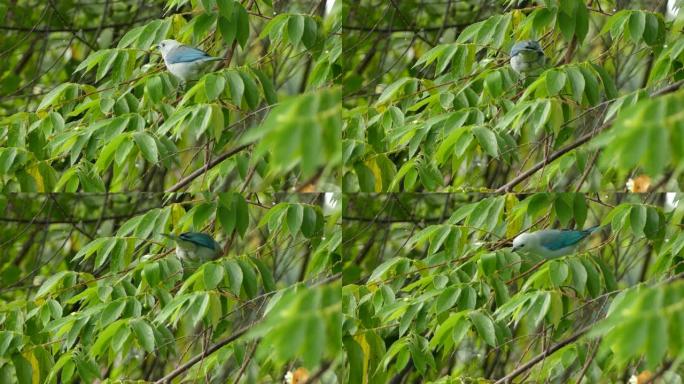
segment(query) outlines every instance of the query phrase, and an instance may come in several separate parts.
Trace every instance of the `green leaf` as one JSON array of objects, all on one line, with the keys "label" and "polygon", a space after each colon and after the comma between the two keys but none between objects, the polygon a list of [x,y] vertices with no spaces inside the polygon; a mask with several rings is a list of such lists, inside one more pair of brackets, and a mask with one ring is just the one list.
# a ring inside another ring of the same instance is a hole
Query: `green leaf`
[{"label": "green leaf", "polygon": [[570,258],[567,262],[572,272],[573,287],[580,293],[583,293],[585,289],[587,281],[587,272],[583,264],[579,261],[574,258]]},{"label": "green leaf", "polygon": [[276,288],[276,284],[272,272],[263,261],[255,257],[250,257],[250,259],[257,268],[261,276],[263,286],[265,292],[273,292]]},{"label": "green leaf", "polygon": [[647,13],[645,20],[645,27],[643,35],[644,42],[652,46],[657,44],[659,40],[660,30],[660,21],[659,17],[652,13]]},{"label": "green leaf", "polygon": [[363,377],[365,377],[364,367],[365,355],[360,345],[350,335],[345,335],[343,339],[344,348],[346,352],[349,365],[349,374],[348,378],[350,383],[359,383],[363,382]]},{"label": "green leaf", "polygon": [[161,280],[161,272],[159,263],[155,262],[146,264],[143,268],[143,276],[150,287],[156,287]]},{"label": "green leaf", "polygon": [[558,287],[562,285],[565,281],[568,276],[568,266],[564,262],[560,261],[551,261],[549,267],[549,272],[551,281],[554,286]]},{"label": "green leaf", "polygon": [[119,134],[104,147],[101,152],[95,164],[96,169],[101,172],[108,168],[114,158],[114,155],[116,151],[129,136],[126,134]]},{"label": "green leaf", "polygon": [[567,77],[570,81],[571,86],[574,100],[581,104],[582,102],[585,86],[585,80],[583,74],[577,67],[571,66],[565,69]]},{"label": "green leaf", "polygon": [[457,286],[453,285],[454,286],[450,286],[443,290],[437,298],[435,305],[435,310],[437,314],[441,313],[451,308],[457,302],[460,290]]},{"label": "green leaf", "polygon": [[354,167],[358,180],[359,186],[362,192],[375,192],[375,178],[372,172],[365,164],[361,163],[357,163]]},{"label": "green leaf", "polygon": [[565,85],[566,79],[566,75],[564,72],[557,70],[553,69],[546,72],[546,83],[547,91],[549,96],[553,96],[557,95],[561,91]]},{"label": "green leaf", "polygon": [[234,19],[227,18],[221,15],[217,19],[217,24],[219,32],[220,32],[224,42],[228,45],[232,45],[232,44],[236,37],[237,33],[237,23],[232,21]]},{"label": "green leaf", "polygon": [[647,207],[643,205],[633,205],[630,210],[630,221],[632,232],[637,236],[642,236],[644,228],[647,218]]},{"label": "green leaf", "polygon": [[387,101],[391,100],[399,90],[403,88],[408,82],[413,80],[412,78],[404,77],[394,82],[385,88],[375,104],[376,106],[383,104]]},{"label": "green leaf", "polygon": [[150,100],[154,104],[158,104],[162,100],[163,96],[163,87],[161,78],[158,76],[154,76],[150,78],[145,82],[145,92],[148,96]]},{"label": "green leaf", "polygon": [[83,356],[76,356],[74,360],[79,375],[84,382],[92,383],[93,382],[100,378],[99,368],[95,362],[91,359],[87,357]]},{"label": "green leaf", "polygon": [[243,80],[239,73],[234,71],[227,71],[226,74],[228,82],[230,89],[232,102],[239,107],[241,105],[245,87]]},{"label": "green leaf", "polygon": [[124,320],[120,320],[112,323],[101,331],[98,335],[97,339],[93,345],[90,350],[90,354],[96,357],[102,355],[106,347],[110,345],[110,341],[112,338],[124,324]]},{"label": "green leaf", "polygon": [[233,14],[234,6],[234,0],[216,0],[216,4],[217,4],[219,10],[219,14],[229,20],[230,20]]},{"label": "green leaf", "polygon": [[472,128],[472,133],[476,138],[481,148],[483,148],[486,153],[493,157],[498,156],[498,146],[496,137],[495,133],[491,130],[485,127],[481,126],[477,126]]},{"label": "green leaf", "polygon": [[197,326],[204,318],[208,311],[210,300],[209,294],[206,292],[200,292],[195,295],[189,308],[189,312],[193,326]]},{"label": "green leaf", "polygon": [[155,341],[154,334],[152,327],[145,320],[139,319],[135,319],[130,322],[131,327],[139,344],[143,347],[144,350],[150,353],[154,352]]},{"label": "green leaf", "polygon": [[72,273],[71,271],[60,271],[50,276],[41,286],[35,296],[35,299],[41,298],[54,289],[62,280],[65,276]]},{"label": "green leaf", "polygon": [[578,39],[578,44],[581,45],[585,38],[588,32],[589,26],[589,11],[583,0],[575,0],[577,4],[576,3],[575,18],[575,34]]},{"label": "green leaf", "polygon": [[660,232],[660,216],[657,209],[653,207],[647,207],[647,214],[646,221],[644,226],[643,231],[646,237],[652,240],[657,238],[657,237]]},{"label": "green leaf", "polygon": [[242,286],[247,296],[251,298],[255,296],[257,292],[257,278],[255,272],[250,263],[243,260],[238,260],[238,263],[242,271],[243,279],[243,284]]},{"label": "green leaf", "polygon": [[640,11],[634,11],[630,14],[629,21],[629,33],[630,37],[633,42],[638,43],[641,39],[643,35],[645,29],[646,19],[645,13]]},{"label": "green leaf", "polygon": [[154,138],[148,134],[144,132],[137,132],[133,134],[133,138],[136,144],[143,155],[143,157],[151,163],[157,163],[158,159],[158,151],[157,144]]},{"label": "green leaf", "polygon": [[302,224],[304,211],[302,205],[298,204],[292,204],[288,207],[287,216],[287,223],[288,229],[290,233],[293,237],[296,236],[299,231]]},{"label": "green leaf", "polygon": [[242,270],[239,264],[234,260],[226,260],[223,264],[229,280],[229,285],[231,290],[235,295],[239,295],[242,284],[243,279],[243,275]]},{"label": "green leaf", "polygon": [[25,358],[20,354],[16,354],[12,356],[12,361],[14,365],[18,382],[20,384],[32,384],[33,369],[31,363]]},{"label": "green leaf", "polygon": [[237,6],[237,12],[236,16],[233,20],[236,24],[236,37],[238,42],[244,50],[249,36],[250,29],[249,22],[249,17],[247,11],[241,4]]},{"label": "green leaf", "polygon": [[288,38],[292,45],[298,45],[302,37],[304,30],[305,23],[303,15],[291,15],[288,19],[288,26],[287,24],[288,32]]},{"label": "green leaf", "polygon": [[305,326],[306,330],[303,346],[303,359],[305,366],[314,366],[323,359],[327,336],[324,318],[317,316],[310,316]]},{"label": "green leaf", "polygon": [[494,325],[491,319],[486,315],[478,311],[472,311],[469,315],[471,321],[475,327],[480,337],[490,346],[495,347],[496,345],[496,337]]},{"label": "green leaf", "polygon": [[304,205],[302,222],[301,227],[301,232],[305,237],[309,238],[313,237],[316,233],[317,223],[317,216],[316,211],[313,207],[308,205]]},{"label": "green leaf", "polygon": [[315,19],[311,17],[305,17],[305,24],[304,31],[302,37],[302,41],[305,47],[309,49],[313,48],[316,42],[317,38],[318,30],[318,26]]},{"label": "green leaf", "polygon": [[234,201],[234,207],[236,214],[236,228],[241,237],[244,237],[249,225],[249,214],[248,205],[244,197],[239,194],[235,194]]},{"label": "green leaf", "polygon": [[127,342],[131,332],[130,328],[127,326],[123,326],[118,329],[112,338],[111,349],[115,352],[121,351],[123,347]]},{"label": "green leaf", "polygon": [[265,73],[255,68],[251,68],[252,72],[257,76],[262,87],[265,99],[269,104],[273,104],[277,102],[277,94],[272,81]]},{"label": "green leaf", "polygon": [[118,299],[108,304],[103,311],[100,318],[100,322],[102,327],[103,327],[116,320],[121,316],[126,305],[126,301],[123,299]]},{"label": "green leaf", "polygon": [[204,264],[203,271],[204,283],[206,290],[214,290],[223,279],[224,268],[215,263]]},{"label": "green leaf", "polygon": [[567,225],[572,217],[573,209],[564,198],[564,195],[558,195],[554,202],[554,208],[556,215],[561,223],[562,226],[567,226]]},{"label": "green leaf", "polygon": [[252,77],[248,73],[242,72],[238,72],[243,81],[245,89],[245,99],[250,109],[254,109],[258,106],[259,100],[259,93],[257,88],[256,83]]},{"label": "green leaf", "polygon": [[662,362],[667,350],[668,342],[667,319],[663,316],[650,316],[648,322],[648,336],[646,339],[646,355],[647,367],[650,369],[656,369]]},{"label": "green leaf", "polygon": [[225,85],[226,81],[225,77],[219,75],[213,74],[208,74],[204,79],[204,88],[207,100],[212,101],[216,99],[223,92]]},{"label": "green leaf", "polygon": [[[562,34],[566,41],[570,41],[575,33],[576,21],[573,14],[569,14],[564,11],[559,11],[557,14],[557,18],[556,27],[559,28]],[[569,4],[574,2],[570,0],[566,0],[561,2],[561,4]]]}]

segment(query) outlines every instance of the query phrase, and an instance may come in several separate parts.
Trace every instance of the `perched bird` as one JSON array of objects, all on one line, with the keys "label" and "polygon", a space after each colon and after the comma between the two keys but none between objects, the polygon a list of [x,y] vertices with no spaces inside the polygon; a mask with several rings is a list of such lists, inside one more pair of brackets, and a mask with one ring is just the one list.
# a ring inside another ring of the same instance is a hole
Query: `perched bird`
[{"label": "perched bird", "polygon": [[164,61],[167,68],[172,74],[180,79],[184,83],[190,80],[196,80],[199,76],[207,64],[213,61],[223,60],[220,58],[211,56],[204,51],[188,46],[182,44],[174,40],[168,39],[160,42],[158,46]]},{"label": "perched bird", "polygon": [[552,229],[548,230],[544,230],[528,233],[522,233],[513,240],[513,252],[517,251],[535,254],[547,259],[556,258],[565,255],[573,253],[581,241],[599,229],[599,225],[585,230],[558,230]]},{"label": "perched bird", "polygon": [[220,246],[210,235],[199,232],[186,232],[178,236],[173,234],[161,234],[172,240],[176,243],[176,251],[177,255],[182,261],[191,263],[193,265],[197,265],[204,262],[218,257],[221,250]]},{"label": "perched bird", "polygon": [[545,63],[545,55],[538,41],[532,40],[526,40],[514,44],[510,53],[510,62],[513,69],[518,73],[524,75],[529,75],[538,73],[543,67]]}]

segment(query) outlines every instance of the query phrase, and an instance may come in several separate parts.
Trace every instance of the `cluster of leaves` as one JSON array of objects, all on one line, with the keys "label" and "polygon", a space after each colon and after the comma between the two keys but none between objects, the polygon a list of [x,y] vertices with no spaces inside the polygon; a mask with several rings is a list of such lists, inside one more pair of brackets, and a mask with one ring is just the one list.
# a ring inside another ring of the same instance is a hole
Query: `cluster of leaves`
[{"label": "cluster of leaves", "polygon": [[[348,358],[348,374],[352,382],[380,383],[421,377],[422,383],[468,377],[504,381],[516,378],[510,374],[530,374],[537,380],[573,382],[582,377],[592,382],[619,381],[625,371],[655,370],[679,361],[684,350],[681,335],[682,262],[684,257],[684,233],[681,229],[684,212],[681,201],[667,199],[665,194],[646,196],[632,195],[595,198],[579,194],[542,193],[525,196],[442,195],[355,195],[347,197],[343,217],[343,339]],[[582,228],[601,224],[601,230],[587,241],[584,252],[550,260],[509,251],[510,239],[524,230],[557,226]],[[543,363],[516,370],[534,355],[542,356]]]},{"label": "cluster of leaves", "polygon": [[[370,1],[346,10],[345,45],[366,47],[343,59],[344,68],[351,68],[344,78],[343,187],[346,192],[377,192],[493,189],[504,192],[518,187],[524,191],[579,189],[585,191],[623,190],[629,177],[642,172],[659,181],[664,191],[681,189],[684,133],[684,121],[676,106],[682,101],[684,46],[679,34],[684,18],[667,19],[663,13],[642,9],[616,9],[613,1],[536,1],[521,9],[494,2],[466,2],[479,5],[450,12],[451,2],[424,7],[411,0],[377,10]],[[538,76],[523,78],[510,68],[508,52],[516,40],[539,39],[547,57],[548,67]],[[470,16],[470,21],[462,21],[464,12]]]},{"label": "cluster of leaves", "polygon": [[[42,95],[39,103],[17,104],[9,108],[9,114],[0,119],[0,184],[3,192],[74,192],[216,190],[282,190],[295,187],[310,190],[321,190],[318,185],[335,185],[341,154],[340,89],[332,84],[339,71],[336,64],[341,51],[339,4],[326,11],[325,3],[295,2],[284,12],[275,12],[269,1],[208,0],[199,2],[169,1],[164,4],[168,16],[130,29],[109,48],[94,50],[74,69],[74,79],[57,84]],[[159,54],[152,49],[165,38],[173,38],[192,45],[203,45],[213,55],[225,57],[217,70],[182,88],[177,79],[165,71]]]},{"label": "cluster of leaves", "polygon": [[[228,193],[216,195],[114,195],[110,197],[61,194],[54,197],[3,197],[3,244],[7,245],[0,267],[2,282],[0,289],[0,382],[59,382],[131,379],[160,380],[178,366],[213,346],[217,349],[181,372],[185,378],[238,381],[240,376],[252,382],[279,380],[291,366],[303,366],[312,371],[339,358],[341,309],[339,280],[330,280],[332,264],[339,259],[341,234],[338,228],[339,204],[318,194],[275,197],[267,195]],[[192,267],[180,261],[173,251],[174,243],[159,234],[189,230],[211,232],[226,249],[220,258]]]}]

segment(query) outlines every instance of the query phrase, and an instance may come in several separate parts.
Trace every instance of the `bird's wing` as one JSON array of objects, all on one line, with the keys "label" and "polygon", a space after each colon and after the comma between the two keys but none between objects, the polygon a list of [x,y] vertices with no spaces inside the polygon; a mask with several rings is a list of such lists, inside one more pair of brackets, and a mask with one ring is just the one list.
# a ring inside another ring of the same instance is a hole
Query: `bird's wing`
[{"label": "bird's wing", "polygon": [[198,232],[188,232],[180,235],[180,239],[186,241],[191,242],[199,246],[211,249],[216,249],[218,248],[217,244],[212,237],[204,233]]},{"label": "bird's wing", "polygon": [[558,231],[551,231],[545,234],[541,234],[540,241],[540,245],[549,250],[556,250],[575,245],[591,233],[586,231],[566,230],[560,230]]},{"label": "bird's wing", "polygon": [[166,58],[169,64],[173,64],[187,62],[193,62],[199,60],[205,59],[209,59],[214,58],[205,52],[201,50],[192,47],[181,45],[172,50],[167,54]]}]

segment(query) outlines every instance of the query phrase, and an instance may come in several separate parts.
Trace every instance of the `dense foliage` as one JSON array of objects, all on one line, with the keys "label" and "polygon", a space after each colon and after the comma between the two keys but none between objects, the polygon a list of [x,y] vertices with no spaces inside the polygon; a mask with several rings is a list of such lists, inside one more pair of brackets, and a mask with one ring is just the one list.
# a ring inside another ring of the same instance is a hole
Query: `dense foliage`
[{"label": "dense foliage", "polygon": [[[684,339],[682,335],[684,291],[684,244],[682,195],[596,195],[539,193],[530,195],[415,195],[407,194],[346,196],[343,214],[343,339],[354,383],[395,383],[528,382],[577,383],[582,382],[625,382],[630,375],[648,371],[665,377],[668,383],[681,382]],[[553,227],[585,227],[603,225],[579,253],[551,260],[541,260],[510,251],[510,239],[522,231]]]},{"label": "dense foliage", "polygon": [[[622,191],[629,178],[645,173],[663,191],[681,190],[684,158],[684,122],[680,107],[684,102],[682,65],[684,61],[683,17],[674,19],[666,10],[667,1],[589,1],[577,0],[511,1],[367,1],[346,9],[343,41],[353,54],[343,56],[344,76],[344,190],[349,192],[494,190],[502,191]],[[517,40],[539,39],[547,58],[547,69],[537,76],[521,77],[510,68],[508,52]]]},{"label": "dense foliage", "polygon": [[[324,380],[333,380],[341,346],[340,326],[340,283],[331,272],[331,265],[338,258],[341,234],[338,228],[340,205],[333,196],[318,194],[280,196],[226,193],[214,196],[194,195],[111,195],[89,196],[64,194],[39,197],[26,195],[0,198],[3,257],[0,267],[0,383],[94,382],[98,379],[164,381],[176,377],[204,382],[279,382],[289,368],[304,367],[313,372],[325,366]],[[191,230],[213,233],[223,248],[222,256],[192,270],[179,261],[172,243],[159,234],[178,233]]]},{"label": "dense foliage", "polygon": [[[1,8],[0,19],[11,21],[10,33],[1,39],[0,48],[6,58],[0,66],[2,93],[10,95],[0,101],[0,172],[0,183],[3,192],[64,192],[222,190],[334,190],[341,153],[340,89],[332,84],[340,69],[335,64],[341,52],[339,4],[326,8],[326,2],[302,1],[272,5],[270,1],[205,0],[201,1],[171,0],[143,6],[117,2],[82,7],[67,1],[61,11],[50,0],[39,17],[31,4]],[[165,69],[155,45],[167,37],[202,48],[224,59],[207,75],[183,88]],[[93,12],[103,13],[99,23],[93,23]],[[32,68],[40,74],[34,79]]]},{"label": "dense foliage", "polygon": [[[684,352],[684,205],[684,70],[684,0],[0,0],[0,383],[185,383],[383,384],[489,382],[581,383],[628,382],[682,383]],[[523,232],[554,228],[582,229],[598,226],[575,253],[552,259],[511,249],[512,241]],[[200,77],[184,83],[169,72],[158,45],[171,38],[216,58]],[[529,73],[510,65],[513,46],[544,52],[545,64]],[[202,261],[183,259],[173,239],[201,239],[189,244],[212,256]]]}]

